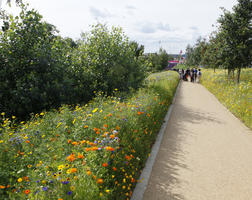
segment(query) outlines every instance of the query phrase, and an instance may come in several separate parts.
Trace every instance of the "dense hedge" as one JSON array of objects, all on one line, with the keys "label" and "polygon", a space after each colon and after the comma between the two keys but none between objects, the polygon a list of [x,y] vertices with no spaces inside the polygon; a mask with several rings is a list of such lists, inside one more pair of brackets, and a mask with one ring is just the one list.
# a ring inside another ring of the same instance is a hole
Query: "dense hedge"
[{"label": "dense hedge", "polygon": [[131,88],[138,88],[145,77],[145,71],[143,63],[138,55],[136,55],[136,45],[131,43],[127,37],[120,28],[113,28],[110,30],[107,26],[99,24],[95,25],[89,33],[82,34],[81,39],[76,42],[69,38],[63,38],[59,36],[55,27],[42,20],[42,16],[34,10],[29,10],[25,5],[20,5],[21,9],[19,16],[15,17],[2,13],[1,18],[3,25],[0,34],[0,111],[7,113],[8,116],[15,115],[21,118],[28,118],[30,113],[35,113],[39,112],[43,109],[57,108],[62,104],[74,104],[84,102],[88,102],[94,95],[93,91],[102,91],[109,94],[117,87],[122,91],[127,91]]}]

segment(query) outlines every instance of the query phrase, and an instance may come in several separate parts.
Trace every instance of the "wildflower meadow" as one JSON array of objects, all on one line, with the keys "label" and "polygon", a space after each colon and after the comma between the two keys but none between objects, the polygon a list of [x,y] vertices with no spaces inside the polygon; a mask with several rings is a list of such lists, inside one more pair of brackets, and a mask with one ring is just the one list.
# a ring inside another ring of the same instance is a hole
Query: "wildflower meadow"
[{"label": "wildflower meadow", "polygon": [[94,92],[97,97],[84,106],[63,106],[59,109],[48,112],[45,111],[35,115],[28,122],[15,123],[15,115],[10,119],[5,117],[5,113],[1,113],[3,119],[0,132],[0,193],[1,199],[28,199],[32,200],[39,199],[61,200],[74,199],[87,200],[104,199],[130,199],[136,183],[144,166],[168,108],[171,103],[179,78],[177,72],[165,72],[152,75],[146,80],[145,86],[125,97],[115,88],[114,95],[105,97],[100,92]]},{"label": "wildflower meadow", "polygon": [[248,127],[252,129],[252,78],[251,80],[252,74],[252,69],[243,69],[241,73],[241,79],[239,85],[232,79],[228,80],[227,71],[219,69],[215,72],[211,69],[204,69],[201,82],[205,87],[217,97],[220,102],[230,110],[233,114],[244,122]]}]

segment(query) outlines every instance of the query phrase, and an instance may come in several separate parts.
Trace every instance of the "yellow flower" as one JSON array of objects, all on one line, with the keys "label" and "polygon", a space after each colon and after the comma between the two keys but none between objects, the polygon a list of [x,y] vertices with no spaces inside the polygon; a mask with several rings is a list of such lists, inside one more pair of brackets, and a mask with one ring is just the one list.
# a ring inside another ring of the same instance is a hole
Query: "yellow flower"
[{"label": "yellow flower", "polygon": [[91,112],[95,113],[98,109],[99,108],[96,108]]},{"label": "yellow flower", "polygon": [[42,112],[39,114],[42,116],[45,114]]},{"label": "yellow flower", "polygon": [[57,128],[62,124],[60,121],[56,127]]},{"label": "yellow flower", "polygon": [[26,166],[29,168],[31,168],[33,166],[29,164],[29,165]]},{"label": "yellow flower", "polygon": [[5,114],[5,112],[2,112],[1,115],[4,116]]},{"label": "yellow flower", "polygon": [[18,180],[19,183],[23,181],[22,180],[24,179],[20,178]]},{"label": "yellow flower", "polygon": [[1,140],[0,139],[0,143],[3,143],[5,141]]},{"label": "yellow flower", "polygon": [[60,170],[64,169],[65,166],[63,165],[59,165],[58,168],[58,170]]},{"label": "yellow flower", "polygon": [[103,193],[100,193],[100,197],[104,196],[103,195]]},{"label": "yellow flower", "polygon": [[107,189],[108,190],[104,190],[108,193],[111,191]]},{"label": "yellow flower", "polygon": [[71,186],[70,189],[72,191],[76,190],[75,189],[75,186]]}]

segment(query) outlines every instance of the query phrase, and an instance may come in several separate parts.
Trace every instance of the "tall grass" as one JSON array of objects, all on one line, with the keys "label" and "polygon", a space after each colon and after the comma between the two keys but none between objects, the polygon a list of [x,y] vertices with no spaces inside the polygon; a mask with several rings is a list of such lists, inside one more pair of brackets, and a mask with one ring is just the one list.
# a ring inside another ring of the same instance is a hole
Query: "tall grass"
[{"label": "tall grass", "polygon": [[203,72],[201,82],[204,86],[218,98],[220,102],[230,110],[233,114],[244,122],[248,127],[252,129],[252,69],[243,69],[241,73],[241,80],[239,85],[236,84],[235,78],[229,80],[227,75],[227,71],[223,70],[216,70],[216,72],[210,69],[204,69]]},{"label": "tall grass", "polygon": [[122,99],[119,92],[115,89],[114,96],[104,98],[99,92],[93,101],[84,106],[76,106],[73,110],[68,106],[63,106],[58,110],[37,114],[30,121],[15,125],[15,117],[8,120],[2,112],[3,120],[0,137],[0,194],[2,199],[53,199],[78,199],[82,200],[111,199],[129,199],[138,180],[141,170],[144,166],[168,108],[171,103],[179,79],[177,72],[166,72],[154,75],[148,78],[146,86],[126,99]]}]

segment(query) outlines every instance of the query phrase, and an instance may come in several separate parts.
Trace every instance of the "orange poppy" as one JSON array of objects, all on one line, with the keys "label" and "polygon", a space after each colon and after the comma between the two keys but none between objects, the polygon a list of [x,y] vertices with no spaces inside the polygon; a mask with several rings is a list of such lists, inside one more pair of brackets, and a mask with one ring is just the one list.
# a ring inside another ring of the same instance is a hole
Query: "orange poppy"
[{"label": "orange poppy", "polygon": [[78,145],[78,142],[74,141],[73,143],[72,141],[72,145]]},{"label": "orange poppy", "polygon": [[97,184],[103,184],[103,179],[99,178],[98,180],[97,178]]},{"label": "orange poppy", "polygon": [[103,167],[107,167],[108,165],[108,163],[103,163],[102,165]]},{"label": "orange poppy", "polygon": [[77,172],[77,168],[71,168],[71,173],[73,173]]},{"label": "orange poppy", "polygon": [[84,156],[81,154],[79,152],[77,158],[82,159],[84,159]]},{"label": "orange poppy", "polygon": [[30,189],[29,191],[28,189],[23,192],[27,195],[30,193]]},{"label": "orange poppy", "polygon": [[75,159],[75,154],[74,153],[70,153],[72,154],[68,156],[67,159],[68,161],[73,162],[76,158]]},{"label": "orange poppy", "polygon": [[115,138],[115,135],[110,135],[110,138],[113,139]]}]

